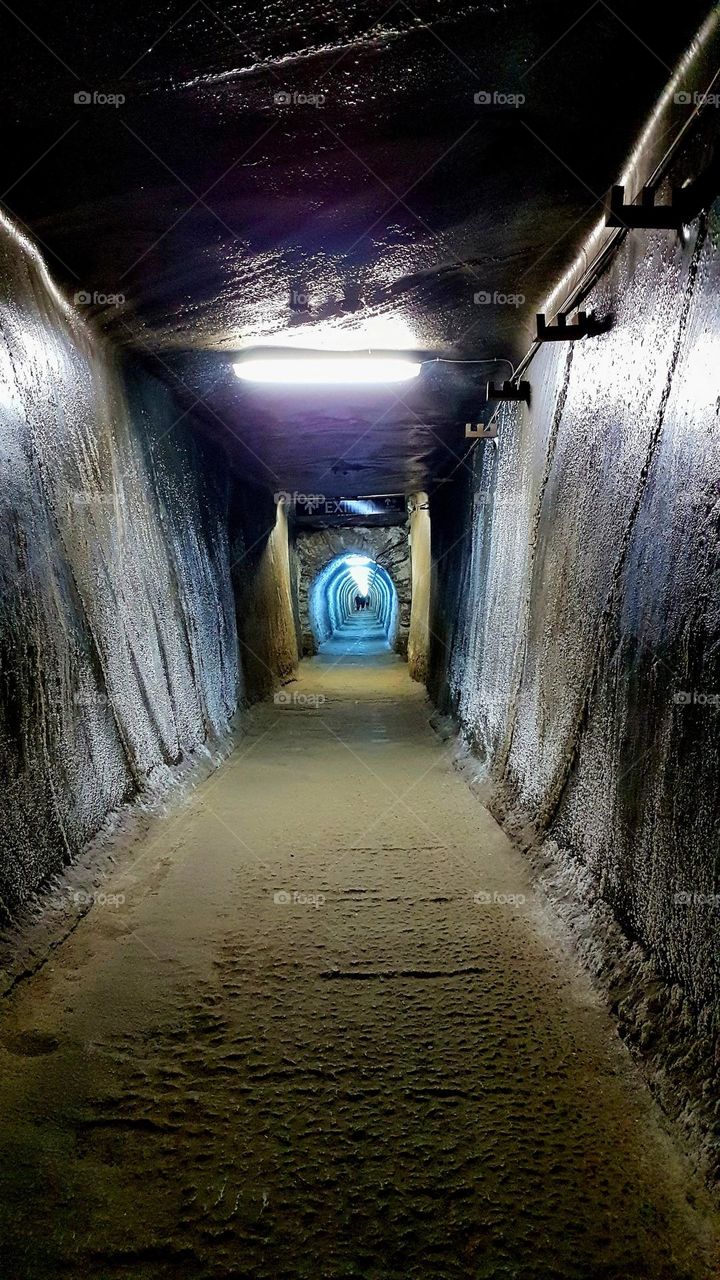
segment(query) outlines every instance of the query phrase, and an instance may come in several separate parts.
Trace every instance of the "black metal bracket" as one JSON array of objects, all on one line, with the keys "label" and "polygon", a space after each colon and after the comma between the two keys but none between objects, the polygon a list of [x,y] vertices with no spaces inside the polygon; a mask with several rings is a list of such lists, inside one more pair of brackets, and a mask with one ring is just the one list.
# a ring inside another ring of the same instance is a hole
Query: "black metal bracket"
[{"label": "black metal bracket", "polygon": [[609,320],[602,322],[597,321],[593,312],[586,313],[579,310],[575,324],[568,324],[566,316],[562,314],[558,315],[556,324],[548,327],[544,314],[537,314],[537,341],[576,341],[588,336],[595,336],[606,331],[611,325]]},{"label": "black metal bracket", "polygon": [[642,190],[640,204],[625,204],[625,186],[617,185],[612,188],[608,213],[606,219],[606,226],[633,229],[668,229],[679,231],[688,219],[688,203],[685,189],[673,188],[671,205],[655,205],[655,189],[646,186]]},{"label": "black metal bracket", "polygon": [[491,382],[487,382],[486,393],[486,401],[516,401],[529,402],[530,396],[530,383],[526,381],[515,383],[505,380],[501,387],[497,387]]},{"label": "black metal bracket", "polygon": [[655,190],[647,186],[642,190],[640,204],[624,204],[625,189],[621,184],[612,187],[607,226],[635,229],[672,229],[678,231],[690,223],[712,204],[720,190],[720,148],[716,148],[711,160],[704,170],[692,181],[681,187],[671,187],[671,205],[655,205]]},{"label": "black metal bracket", "polygon": [[497,438],[498,432],[497,426],[494,422],[486,424],[482,422],[474,423],[465,423],[465,439],[493,439]]}]

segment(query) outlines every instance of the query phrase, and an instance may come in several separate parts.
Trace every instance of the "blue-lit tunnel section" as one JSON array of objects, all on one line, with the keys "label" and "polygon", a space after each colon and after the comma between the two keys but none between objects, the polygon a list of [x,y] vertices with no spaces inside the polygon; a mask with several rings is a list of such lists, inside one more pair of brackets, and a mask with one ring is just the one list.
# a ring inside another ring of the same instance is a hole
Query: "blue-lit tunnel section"
[{"label": "blue-lit tunnel section", "polygon": [[[369,635],[381,628],[389,647],[393,648],[397,638],[399,611],[397,591],[390,576],[383,567],[366,555],[358,552],[340,555],[331,560],[317,575],[310,589],[309,602],[310,621],[317,648],[329,640],[353,618],[355,630],[366,628]],[[367,601],[367,607],[358,611],[355,604],[358,597]]]}]

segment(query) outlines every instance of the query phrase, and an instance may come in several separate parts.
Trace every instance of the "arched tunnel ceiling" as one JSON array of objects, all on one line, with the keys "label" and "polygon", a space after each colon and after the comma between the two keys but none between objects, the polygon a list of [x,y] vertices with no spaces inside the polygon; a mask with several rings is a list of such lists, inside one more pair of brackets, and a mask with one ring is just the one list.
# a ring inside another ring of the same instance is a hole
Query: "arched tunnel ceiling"
[{"label": "arched tunnel ceiling", "polygon": [[[465,3],[353,3],[332,9],[319,3],[130,3],[52,6],[30,0],[19,11],[2,4],[6,64],[3,87],[6,146],[2,202],[38,236],[54,272],[72,293],[82,293],[113,338],[143,354],[225,445],[237,470],[272,488],[335,496],[421,487],[458,465],[465,418],[477,415],[480,372],[455,367],[427,370],[413,387],[351,395],[263,391],[237,383],[224,353],[281,334],[306,335],[310,346],[318,325],[361,331],[368,320],[391,315],[424,347],[464,356],[517,358],[528,347],[536,305],[599,215],[600,205],[658,95],[709,7],[689,0],[662,22],[655,3],[569,5],[559,0]],[[522,294],[522,305],[475,303],[475,294]],[[124,103],[74,101],[78,94],[123,95]],[[525,96],[521,106],[474,98],[500,93]]]}]

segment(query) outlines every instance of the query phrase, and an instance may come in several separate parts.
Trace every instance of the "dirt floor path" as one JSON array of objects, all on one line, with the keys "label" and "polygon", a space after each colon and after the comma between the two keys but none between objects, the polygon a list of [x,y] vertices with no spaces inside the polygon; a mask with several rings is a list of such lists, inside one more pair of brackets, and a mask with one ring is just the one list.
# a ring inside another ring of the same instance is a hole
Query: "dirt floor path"
[{"label": "dirt floor path", "polygon": [[549,927],[520,857],[451,767],[447,748],[428,728],[425,695],[377,634],[362,642],[363,617],[352,622],[276,701],[255,708],[238,751],[196,791],[180,817],[162,820],[145,846],[131,852],[103,888],[125,902],[98,901],[43,969],[6,999],[0,1045],[2,1277],[266,1279],[442,1280],[447,1277],[501,1280],[673,1280],[712,1276],[711,1227],[703,1194],[691,1184],[607,1019]]}]

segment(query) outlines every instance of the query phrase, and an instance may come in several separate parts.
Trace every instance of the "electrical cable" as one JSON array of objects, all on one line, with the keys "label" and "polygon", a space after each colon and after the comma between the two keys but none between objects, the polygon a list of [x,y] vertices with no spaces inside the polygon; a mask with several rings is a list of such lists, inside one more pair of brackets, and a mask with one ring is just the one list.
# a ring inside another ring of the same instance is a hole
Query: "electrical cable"
[{"label": "electrical cable", "polygon": [[509,365],[512,372],[512,377],[515,378],[515,367],[509,359],[501,357],[487,358],[483,359],[461,358],[439,357],[433,357],[429,359],[421,361],[423,365],[435,363],[458,364],[468,365],[469,364],[494,364],[503,363]]}]

